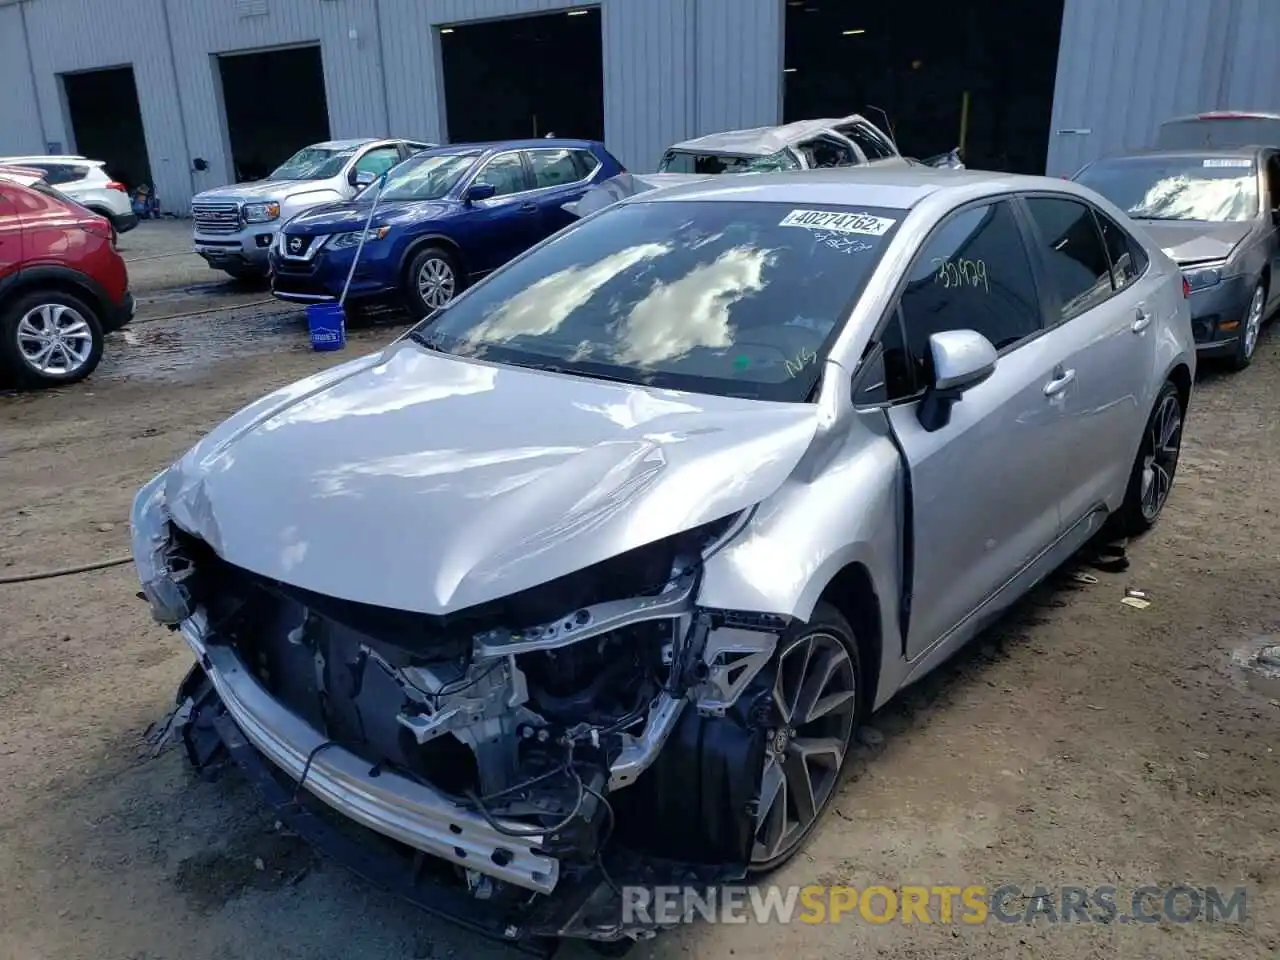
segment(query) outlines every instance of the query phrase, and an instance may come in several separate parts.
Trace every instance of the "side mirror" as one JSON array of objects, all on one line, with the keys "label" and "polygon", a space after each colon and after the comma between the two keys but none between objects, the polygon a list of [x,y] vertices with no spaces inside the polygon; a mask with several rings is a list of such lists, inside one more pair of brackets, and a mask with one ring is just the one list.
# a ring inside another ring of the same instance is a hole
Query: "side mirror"
[{"label": "side mirror", "polygon": [[466,203],[469,204],[489,199],[496,195],[496,185],[489,183],[473,183],[467,190],[464,198]]},{"label": "side mirror", "polygon": [[353,168],[349,176],[349,182],[353,187],[362,188],[366,187],[372,184],[377,178],[371,171],[364,171]]},{"label": "side mirror", "polygon": [[966,392],[989,378],[996,368],[998,357],[996,349],[987,338],[973,330],[953,330],[934,334],[928,339],[932,361],[933,379],[918,409],[918,418],[926,431],[933,432],[948,424],[952,405]]}]

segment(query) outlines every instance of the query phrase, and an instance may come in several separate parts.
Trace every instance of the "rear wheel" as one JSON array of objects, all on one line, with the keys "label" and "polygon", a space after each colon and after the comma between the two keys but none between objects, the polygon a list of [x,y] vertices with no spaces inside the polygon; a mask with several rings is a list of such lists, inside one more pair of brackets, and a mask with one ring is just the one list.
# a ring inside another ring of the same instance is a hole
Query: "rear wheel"
[{"label": "rear wheel", "polygon": [[861,712],[859,656],[853,631],[840,613],[828,604],[819,603],[810,621],[779,642],[771,700],[771,716],[756,812],[755,835],[750,866],[752,873],[763,873],[781,866],[802,849],[835,795]]},{"label": "rear wheel", "polygon": [[1138,454],[1133,466],[1124,502],[1116,517],[1119,532],[1126,535],[1135,535],[1147,531],[1157,522],[1169,497],[1180,455],[1184,413],[1183,404],[1175,384],[1166,380],[1160,391],[1146,427]]},{"label": "rear wheel", "polygon": [[419,251],[412,259],[405,273],[405,296],[410,308],[417,316],[425,317],[448,305],[462,288],[462,276],[456,259],[450,252],[439,246],[428,246]]},{"label": "rear wheel", "polygon": [[19,296],[0,312],[0,363],[22,385],[32,387],[52,386],[77,382],[91,374],[100,362],[104,344],[104,336],[100,322],[92,309],[83,301],[61,291],[30,291]]}]

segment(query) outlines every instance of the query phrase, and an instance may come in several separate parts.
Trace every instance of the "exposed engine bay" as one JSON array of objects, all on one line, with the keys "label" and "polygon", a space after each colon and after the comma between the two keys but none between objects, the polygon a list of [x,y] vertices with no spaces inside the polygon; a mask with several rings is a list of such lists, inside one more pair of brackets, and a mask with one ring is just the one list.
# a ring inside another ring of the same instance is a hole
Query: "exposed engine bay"
[{"label": "exposed engine bay", "polygon": [[[260,748],[247,698],[229,691],[241,666],[261,691],[309,729],[311,739],[293,749],[306,763],[289,775],[312,792],[344,771],[325,770],[327,752],[359,759],[354,777],[374,795],[380,782],[424,787],[453,818],[430,837],[376,829],[451,863],[455,878],[474,899],[513,902],[547,898],[588,878],[615,892],[635,868],[646,878],[701,876],[705,868],[724,880],[745,876],[756,834],[760,776],[771,731],[771,662],[785,618],[700,609],[694,602],[703,558],[743,520],[740,515],[650,544],[517,595],[446,616],[409,613],[319,595],[249,573],[224,561],[204,542],[170,525],[163,554],[166,582],[143,585],[158,619],[184,631],[233,717]],[[608,914],[589,919],[581,903],[552,923],[556,935],[615,940],[648,936]],[[449,843],[447,829],[475,844]]]}]

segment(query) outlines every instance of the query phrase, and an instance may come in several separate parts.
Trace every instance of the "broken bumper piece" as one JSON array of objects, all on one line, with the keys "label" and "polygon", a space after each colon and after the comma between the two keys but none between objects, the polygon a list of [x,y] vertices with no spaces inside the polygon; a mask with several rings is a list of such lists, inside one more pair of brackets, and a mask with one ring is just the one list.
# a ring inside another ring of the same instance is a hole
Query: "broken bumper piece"
[{"label": "broken bumper piece", "polygon": [[[472,889],[439,875],[439,863],[423,851],[420,836],[405,844],[387,830],[366,827],[346,801],[358,798],[363,809],[382,806],[368,801],[363,762],[332,747],[315,756],[307,773],[306,790],[300,790],[292,768],[274,761],[248,734],[251,728],[261,736],[261,726],[240,723],[229,704],[233,703],[244,717],[245,701],[224,699],[222,691],[230,689],[220,651],[214,648],[194,666],[179,692],[179,701],[187,704],[179,735],[190,761],[204,776],[216,771],[222,759],[230,759],[286,827],[323,855],[371,883],[436,916],[531,955],[549,958],[563,939],[577,939],[617,948],[650,937],[673,924],[632,918],[623,903],[630,891],[682,884],[703,888],[742,880],[744,868],[664,862],[612,849],[591,868],[562,871],[552,895],[501,896],[480,900]],[[511,848],[511,840],[454,811],[448,822],[474,831],[447,859],[456,862],[459,851]],[[525,847],[532,864],[542,863],[529,841]],[[342,794],[342,784],[357,783],[354,793]],[[391,774],[381,773],[375,779],[389,778],[379,789],[392,785]],[[321,772],[320,756],[327,754],[330,762]],[[321,782],[330,785],[329,791],[315,789]],[[402,818],[402,824],[420,821]]]},{"label": "broken bumper piece", "polygon": [[252,745],[296,782],[306,769],[305,790],[353,821],[418,850],[532,891],[548,894],[557,884],[560,862],[537,852],[542,836],[511,837],[498,832],[480,816],[448,802],[431,789],[390,771],[373,772],[369,763],[337,745],[325,746],[326,738],[271,697],[230,648],[205,644],[203,619],[199,612],[180,627],[229,715]]}]

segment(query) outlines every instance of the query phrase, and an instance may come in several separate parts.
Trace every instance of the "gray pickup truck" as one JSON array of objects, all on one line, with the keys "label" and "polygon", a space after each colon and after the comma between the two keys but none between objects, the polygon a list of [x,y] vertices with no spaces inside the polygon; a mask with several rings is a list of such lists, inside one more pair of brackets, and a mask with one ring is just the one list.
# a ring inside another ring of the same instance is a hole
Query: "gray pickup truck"
[{"label": "gray pickup truck", "polygon": [[303,148],[261,181],[234,184],[206,191],[194,196],[191,207],[195,250],[213,268],[242,279],[265,277],[269,273],[268,254],[281,226],[294,215],[320,204],[349,200],[393,166],[433,144],[414,140],[368,138],[327,141]]}]

